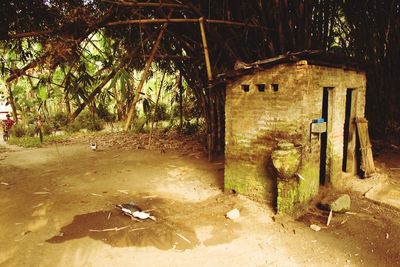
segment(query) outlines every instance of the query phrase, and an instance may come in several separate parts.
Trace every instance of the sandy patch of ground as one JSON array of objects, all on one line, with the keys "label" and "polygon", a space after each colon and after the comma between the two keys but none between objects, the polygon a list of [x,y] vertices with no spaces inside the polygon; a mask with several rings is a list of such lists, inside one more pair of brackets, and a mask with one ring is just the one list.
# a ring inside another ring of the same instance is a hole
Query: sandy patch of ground
[{"label": "sandy patch of ground", "polygon": [[[8,153],[4,160],[0,161],[0,203],[2,210],[0,217],[0,266],[324,266],[394,266],[400,264],[399,231],[399,214],[379,206],[356,195],[352,195],[354,214],[341,214],[335,215],[330,226],[316,233],[308,227],[310,223],[324,224],[327,216],[323,211],[311,209],[309,213],[298,221],[285,217],[276,217],[268,204],[256,203],[244,197],[222,193],[223,165],[219,163],[208,163],[204,157],[195,158],[172,151],[125,150],[106,146],[93,153],[87,145],[54,145],[47,148],[24,150]],[[113,205],[132,201],[154,215],[158,221],[136,222],[122,215]],[[225,212],[237,207],[242,215],[236,222],[225,218]]]}]

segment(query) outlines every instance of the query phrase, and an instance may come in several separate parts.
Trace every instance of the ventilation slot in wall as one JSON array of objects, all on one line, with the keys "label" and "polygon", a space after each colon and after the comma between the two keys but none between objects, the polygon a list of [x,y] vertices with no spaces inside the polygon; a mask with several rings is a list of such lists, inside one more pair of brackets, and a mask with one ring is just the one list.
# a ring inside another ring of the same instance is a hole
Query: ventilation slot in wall
[{"label": "ventilation slot in wall", "polygon": [[279,90],[279,84],[271,84],[271,88],[274,92],[278,92]]},{"label": "ventilation slot in wall", "polygon": [[265,84],[256,84],[257,87],[259,92],[265,92],[265,86],[266,88]]},{"label": "ventilation slot in wall", "polygon": [[241,87],[244,92],[249,92],[250,88],[250,85],[246,84],[242,84]]}]

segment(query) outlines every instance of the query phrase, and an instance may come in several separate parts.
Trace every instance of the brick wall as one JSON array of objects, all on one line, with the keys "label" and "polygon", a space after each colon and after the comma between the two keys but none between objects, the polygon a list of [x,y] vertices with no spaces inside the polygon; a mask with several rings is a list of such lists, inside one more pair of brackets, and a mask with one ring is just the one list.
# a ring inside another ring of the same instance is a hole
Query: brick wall
[{"label": "brick wall", "polygon": [[[295,143],[302,154],[302,162],[299,172],[306,180],[298,182],[299,193],[295,201],[301,203],[306,201],[318,192],[319,182],[319,170],[320,142],[317,136],[312,136],[310,141],[310,123],[312,119],[321,118],[323,87],[333,87],[330,104],[329,141],[328,150],[330,166],[329,171],[331,182],[335,184],[340,180],[343,152],[343,129],[347,88],[355,88],[357,97],[357,116],[363,116],[365,100],[365,74],[353,71],[309,65],[304,60],[294,64],[284,64],[260,71],[252,75],[245,75],[227,85],[227,89],[225,113],[226,117],[225,146],[225,188],[234,190],[258,200],[265,201],[272,203],[276,198],[276,179],[271,164],[270,155],[278,141],[284,139]],[[260,93],[256,84],[265,84],[265,91]],[[249,92],[243,92],[242,84],[250,85]],[[271,84],[279,84],[278,91],[274,91]]]}]

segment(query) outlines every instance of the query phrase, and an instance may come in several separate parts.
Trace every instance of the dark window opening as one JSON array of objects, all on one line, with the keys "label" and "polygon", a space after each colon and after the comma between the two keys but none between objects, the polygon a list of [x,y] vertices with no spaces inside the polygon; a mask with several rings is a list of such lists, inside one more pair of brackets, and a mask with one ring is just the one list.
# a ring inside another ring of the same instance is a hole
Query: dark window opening
[{"label": "dark window opening", "polygon": [[271,88],[274,92],[278,92],[279,88],[279,84],[271,84]]},{"label": "dark window opening", "polygon": [[265,84],[256,84],[257,87],[259,92],[265,92]]},{"label": "dark window opening", "polygon": [[[327,132],[321,134],[320,161],[320,184],[323,185],[327,182],[327,177],[326,179],[327,173],[327,142],[328,144]],[[327,124],[327,129],[328,127],[328,115],[329,95],[330,87],[325,87],[323,88],[322,99],[322,112],[321,116]]]},{"label": "dark window opening", "polygon": [[250,85],[246,84],[242,84],[241,86],[243,91],[245,92],[249,92],[250,88]]},{"label": "dark window opening", "polygon": [[346,173],[347,167],[348,149],[349,135],[351,119],[351,109],[353,90],[351,89],[347,89],[346,96],[345,116],[344,131],[344,138],[343,143],[344,147],[343,150],[343,154],[342,171]]}]

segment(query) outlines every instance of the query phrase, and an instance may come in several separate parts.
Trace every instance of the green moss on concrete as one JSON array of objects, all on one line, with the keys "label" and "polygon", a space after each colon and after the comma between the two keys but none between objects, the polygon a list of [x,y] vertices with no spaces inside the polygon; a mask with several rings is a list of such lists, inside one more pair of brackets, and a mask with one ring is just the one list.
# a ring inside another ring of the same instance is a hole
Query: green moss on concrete
[{"label": "green moss on concrete", "polygon": [[271,176],[260,166],[242,164],[235,162],[235,164],[230,164],[225,166],[225,171],[224,186],[225,190],[233,190],[236,192],[247,196],[258,201],[265,202],[272,202],[273,184]]},{"label": "green moss on concrete", "polygon": [[303,206],[307,204],[307,202],[318,194],[319,184],[319,165],[315,163],[308,163],[299,170],[299,173],[303,179],[299,179],[298,177],[294,177],[288,180],[279,180],[277,185],[278,187],[277,208],[277,212],[281,214],[292,214],[294,213]]},{"label": "green moss on concrete", "polygon": [[272,158],[274,166],[278,171],[281,178],[283,178],[288,179],[292,177],[297,170],[300,162],[300,156],[298,152],[296,150],[292,149],[293,150],[275,150],[272,154]]},{"label": "green moss on concrete", "polygon": [[[305,180],[295,177],[285,180],[279,180],[277,183],[277,211],[281,214],[293,214],[305,205],[314,197],[318,194],[319,186],[319,160],[310,161],[301,167],[298,172]],[[261,202],[269,202],[273,201],[272,197],[274,193],[274,179],[268,171],[260,166],[249,165],[245,163],[239,163],[235,162],[235,164],[228,164],[225,169],[225,173],[224,186],[226,190],[233,190],[238,193],[244,195]]]},{"label": "green moss on concrete", "polygon": [[273,202],[274,192],[278,191],[276,203],[278,213],[292,214],[305,205],[314,197],[318,194],[319,184],[319,158],[312,160],[308,159],[306,164],[301,167],[298,172],[305,180],[295,177],[285,180],[281,180],[275,185],[273,174],[262,165],[253,165],[246,162],[238,161],[234,161],[235,163],[226,162],[224,185],[225,190],[233,190],[238,193],[245,195],[255,200],[263,202]]},{"label": "green moss on concrete", "polygon": [[300,169],[299,173],[304,179],[305,180],[301,179],[299,181],[298,194],[298,199],[299,203],[305,203],[307,202],[318,194],[319,186],[319,164],[317,163],[312,164],[311,162]]},{"label": "green moss on concrete", "polygon": [[277,212],[280,214],[292,214],[294,211],[298,201],[297,181],[294,179],[290,180],[278,180],[277,185],[278,189],[277,206]]}]

